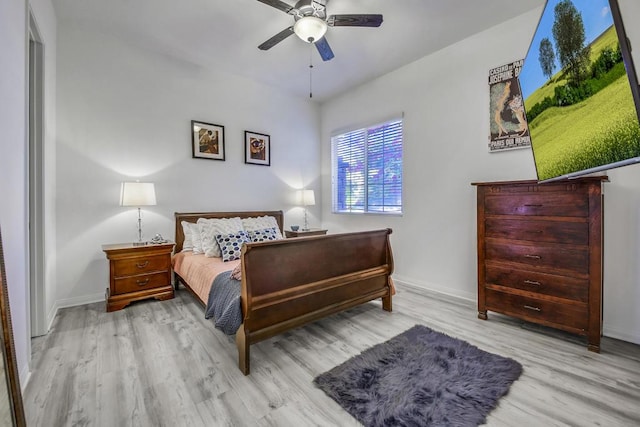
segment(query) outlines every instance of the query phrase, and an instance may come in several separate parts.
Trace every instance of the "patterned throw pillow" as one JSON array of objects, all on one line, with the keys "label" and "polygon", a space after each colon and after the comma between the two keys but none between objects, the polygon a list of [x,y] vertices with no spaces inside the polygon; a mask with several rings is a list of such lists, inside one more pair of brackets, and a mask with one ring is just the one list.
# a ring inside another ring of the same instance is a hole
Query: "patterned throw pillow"
[{"label": "patterned throw pillow", "polygon": [[242,246],[244,243],[249,242],[247,234],[243,231],[238,231],[240,232],[223,235],[216,235],[215,238],[221,250],[223,262],[240,259]]},{"label": "patterned throw pillow", "polygon": [[267,228],[276,228],[276,234],[278,239],[282,239],[283,237],[280,231],[279,226],[275,218],[276,217],[264,215],[266,216],[245,218],[241,219],[243,228],[246,232],[260,230]]},{"label": "patterned throw pillow", "polygon": [[261,242],[266,241],[279,240],[277,232],[277,228],[273,227],[272,228],[268,228],[256,230],[252,230],[248,231],[248,235],[251,242]]}]

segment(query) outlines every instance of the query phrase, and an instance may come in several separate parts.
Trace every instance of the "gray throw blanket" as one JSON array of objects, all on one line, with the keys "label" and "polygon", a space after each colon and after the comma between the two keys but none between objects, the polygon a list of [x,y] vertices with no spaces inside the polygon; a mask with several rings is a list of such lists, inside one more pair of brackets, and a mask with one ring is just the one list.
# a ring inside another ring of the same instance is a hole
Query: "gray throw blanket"
[{"label": "gray throw blanket", "polygon": [[226,271],[217,275],[213,282],[209,295],[205,313],[205,319],[214,318],[215,326],[226,334],[231,335],[235,334],[242,322],[241,295],[241,282],[230,277],[232,271]]}]

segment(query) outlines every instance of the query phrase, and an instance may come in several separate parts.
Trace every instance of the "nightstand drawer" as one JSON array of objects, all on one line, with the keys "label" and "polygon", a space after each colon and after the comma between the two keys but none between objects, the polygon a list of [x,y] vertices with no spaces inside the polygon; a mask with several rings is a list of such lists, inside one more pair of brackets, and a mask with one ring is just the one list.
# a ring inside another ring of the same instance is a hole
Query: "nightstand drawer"
[{"label": "nightstand drawer", "polygon": [[138,291],[155,288],[168,285],[170,284],[170,275],[166,272],[160,272],[156,273],[135,276],[131,276],[124,278],[117,278],[114,280],[115,288],[115,295]]},{"label": "nightstand drawer", "polygon": [[159,255],[155,256],[146,256],[119,260],[115,261],[114,270],[115,277],[118,278],[135,275],[143,274],[151,272],[167,271],[170,267],[170,258],[166,255]]}]

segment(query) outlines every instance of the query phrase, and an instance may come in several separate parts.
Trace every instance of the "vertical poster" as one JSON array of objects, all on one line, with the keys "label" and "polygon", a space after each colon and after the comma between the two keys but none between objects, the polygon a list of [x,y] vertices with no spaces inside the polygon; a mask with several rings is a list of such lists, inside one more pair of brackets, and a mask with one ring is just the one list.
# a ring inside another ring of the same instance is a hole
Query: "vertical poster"
[{"label": "vertical poster", "polygon": [[518,78],[524,60],[520,60],[490,70],[488,82],[490,87],[490,122],[489,151],[496,152],[511,149],[530,147],[531,141],[527,124],[521,90]]}]

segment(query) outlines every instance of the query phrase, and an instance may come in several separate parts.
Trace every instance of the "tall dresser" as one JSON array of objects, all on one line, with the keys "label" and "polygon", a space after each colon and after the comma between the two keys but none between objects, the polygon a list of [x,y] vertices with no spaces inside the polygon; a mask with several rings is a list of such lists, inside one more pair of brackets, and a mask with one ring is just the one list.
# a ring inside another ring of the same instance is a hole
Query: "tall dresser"
[{"label": "tall dresser", "polygon": [[486,320],[488,310],[586,336],[589,350],[599,353],[602,322],[603,197],[602,186],[607,177],[599,176],[540,184],[536,181],[489,182],[473,183],[477,188],[478,312],[478,318]]}]

